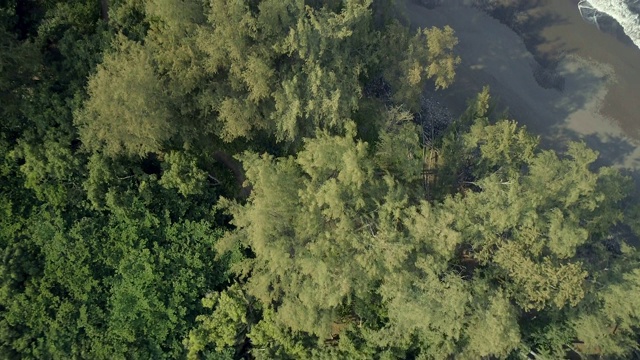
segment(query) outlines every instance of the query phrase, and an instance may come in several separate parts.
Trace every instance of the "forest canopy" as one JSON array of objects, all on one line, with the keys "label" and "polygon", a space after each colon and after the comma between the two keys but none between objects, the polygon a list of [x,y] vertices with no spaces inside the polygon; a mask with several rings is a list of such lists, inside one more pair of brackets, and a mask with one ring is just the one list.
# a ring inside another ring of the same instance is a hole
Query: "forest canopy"
[{"label": "forest canopy", "polygon": [[561,358],[575,355],[624,359],[640,353],[640,264],[638,255],[639,213],[631,180],[614,168],[594,166],[599,154],[577,141],[561,153],[541,148],[538,138],[507,116],[495,112],[489,89],[484,89],[452,123],[437,128],[424,111],[424,91],[455,86],[457,39],[453,28],[410,29],[396,0],[119,0],[107,1],[9,0],[0,4],[0,252],[0,357],[10,359],[395,359]]}]

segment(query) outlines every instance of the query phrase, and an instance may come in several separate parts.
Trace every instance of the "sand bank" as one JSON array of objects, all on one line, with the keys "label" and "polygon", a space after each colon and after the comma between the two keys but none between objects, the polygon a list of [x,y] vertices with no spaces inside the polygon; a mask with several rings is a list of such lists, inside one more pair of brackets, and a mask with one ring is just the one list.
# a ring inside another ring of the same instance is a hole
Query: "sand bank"
[{"label": "sand bank", "polygon": [[[493,96],[498,102],[498,108],[507,110],[510,116],[541,137],[543,146],[562,151],[569,140],[582,140],[601,153],[600,165],[612,165],[628,169],[640,180],[640,147],[637,140],[626,134],[637,133],[640,110],[640,78],[636,84],[629,83],[635,68],[640,65],[640,52],[621,43],[612,45],[611,35],[603,34],[580,19],[566,20],[563,11],[577,12],[570,1],[549,0],[554,4],[564,3],[568,7],[559,9],[540,6],[530,10],[532,16],[551,16],[553,20],[535,30],[540,32],[536,50],[557,57],[557,73],[565,79],[562,90],[542,88],[533,76],[538,64],[520,36],[505,25],[481,11],[464,5],[464,0],[449,0],[431,11],[412,0],[407,0],[406,13],[413,27],[451,25],[460,40],[457,50],[462,59],[455,84],[440,95],[451,110],[460,113],[465,107],[465,99],[472,97],[485,85],[489,85]],[[598,56],[598,52],[590,48],[600,41],[608,53]],[[576,34],[583,26],[590,31],[585,34]],[[613,50],[623,53],[618,59]],[[580,45],[588,48],[580,51]],[[625,91],[632,93],[619,94]]]}]

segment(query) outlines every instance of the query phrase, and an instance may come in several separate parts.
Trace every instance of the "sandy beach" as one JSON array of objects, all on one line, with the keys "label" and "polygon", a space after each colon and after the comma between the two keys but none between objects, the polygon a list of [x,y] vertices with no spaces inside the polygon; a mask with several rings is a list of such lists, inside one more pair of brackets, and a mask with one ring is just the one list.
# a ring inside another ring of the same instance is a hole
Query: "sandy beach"
[{"label": "sandy beach", "polygon": [[[460,113],[466,106],[464,99],[472,97],[486,85],[490,86],[492,95],[498,103],[498,109],[507,111],[510,117],[540,136],[543,147],[562,151],[569,140],[582,140],[601,153],[598,165],[610,165],[626,169],[640,184],[640,50],[632,45],[616,39],[615,34],[602,32],[581,18],[573,1],[553,0],[537,1],[519,15],[527,18],[527,24],[520,36],[506,25],[481,10],[466,5],[464,0],[448,0],[434,9],[428,9],[414,0],[406,0],[406,14],[413,27],[438,26],[450,25],[460,40],[457,50],[462,60],[457,72],[456,83],[449,89],[439,92],[439,96],[454,113]],[[562,86],[557,88],[542,87],[533,75],[540,64],[554,63],[557,75],[562,79]]]},{"label": "sandy beach", "polygon": [[544,25],[532,30],[538,32],[538,43],[535,47],[535,51],[548,57],[560,57],[562,52],[578,56],[611,66],[615,73],[617,80],[610,85],[601,110],[602,114],[615,120],[628,136],[640,139],[640,72],[640,50],[628,38],[624,38],[620,29],[616,33],[612,28],[602,27],[606,31],[601,31],[595,26],[584,21],[576,10],[576,1],[545,0],[541,2],[539,6],[532,8],[527,15],[535,19],[540,19],[540,23]]}]

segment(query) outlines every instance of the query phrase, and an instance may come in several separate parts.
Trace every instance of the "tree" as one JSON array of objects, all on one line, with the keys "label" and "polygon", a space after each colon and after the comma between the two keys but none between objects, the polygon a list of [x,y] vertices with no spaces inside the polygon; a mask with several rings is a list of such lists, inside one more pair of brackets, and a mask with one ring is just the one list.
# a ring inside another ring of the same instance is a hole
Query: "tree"
[{"label": "tree", "polygon": [[[0,89],[14,105],[2,109],[3,121],[0,130],[0,290],[0,358],[92,358],[99,359],[146,358],[176,358],[186,355],[182,342],[202,309],[199,300],[209,291],[221,290],[227,277],[228,256],[216,261],[213,245],[222,234],[219,218],[211,212],[218,191],[201,180],[202,171],[190,152],[170,152],[166,164],[155,164],[153,157],[133,158],[103,154],[109,134],[105,122],[101,123],[104,138],[94,140],[93,153],[79,152],[80,142],[71,115],[78,110],[85,97],[86,80],[102,57],[102,51],[109,43],[110,35],[100,20],[96,3],[83,1],[31,2],[30,14],[16,14],[16,24],[3,23],[15,2],[0,6],[1,34],[0,62],[17,71],[1,75]],[[128,85],[157,90],[159,82],[154,82],[151,62],[135,63],[145,57],[140,44],[119,37],[122,53],[107,56]],[[101,78],[99,70],[95,81],[113,92],[99,95],[100,100],[129,100],[129,90]],[[90,107],[102,116],[122,114],[122,108],[110,109],[108,103],[94,102]],[[114,148],[140,151],[146,144],[136,139],[127,144],[111,143]],[[138,96],[144,108],[129,107],[125,110],[142,114],[152,108],[152,102]]]},{"label": "tree", "polygon": [[410,37],[407,30],[397,22],[389,24],[388,31],[383,35],[387,45],[403,56],[399,62],[390,64],[386,71],[387,78],[395,89],[394,100],[399,103],[405,104],[413,111],[419,110],[419,98],[424,88],[427,79],[434,79],[436,89],[446,88],[452,84],[455,76],[455,70],[461,59],[452,52],[458,42],[452,27],[446,26],[442,29],[434,27],[427,29],[418,29],[414,36]]},{"label": "tree", "polygon": [[[236,267],[237,273],[248,277],[242,288],[264,308],[263,318],[255,323],[246,336],[272,356],[309,357],[310,353],[349,357],[345,354],[380,353],[401,357],[442,358],[456,354],[464,358],[505,357],[529,347],[534,350],[570,346],[571,337],[543,330],[547,339],[530,337],[543,326],[570,334],[584,334],[576,329],[606,318],[602,313],[582,319],[581,309],[592,308],[598,291],[588,285],[589,276],[603,277],[600,262],[621,264],[620,274],[631,274],[639,264],[632,259],[618,259],[610,252],[600,250],[603,237],[623,218],[620,203],[628,192],[628,180],[612,169],[589,170],[597,155],[580,143],[571,144],[565,156],[537,148],[537,139],[506,120],[492,125],[482,116],[489,97],[481,96],[469,111],[467,125],[451,129],[458,135],[449,137],[450,152],[463,158],[455,166],[471,166],[470,177],[455,193],[430,203],[424,199],[425,193],[415,189],[421,181],[415,171],[422,168],[420,160],[411,160],[419,150],[418,137],[409,135],[416,130],[397,113],[388,114],[389,125],[372,146],[357,139],[353,124],[346,136],[323,135],[305,141],[305,148],[294,157],[278,158],[267,155],[245,154],[242,159],[253,191],[247,204],[228,203],[237,230],[225,237],[220,250],[247,247],[254,255]],[[523,326],[533,314],[549,320],[528,328]],[[591,344],[597,344],[602,335],[581,335]],[[624,312],[624,325],[636,322],[632,312]],[[627,342],[627,335],[618,335],[616,344]],[[609,344],[611,354],[622,349]],[[389,152],[389,143],[397,147]],[[479,331],[490,325],[491,331]]]},{"label": "tree", "polygon": [[224,280],[225,260],[215,262],[212,247],[221,233],[205,220],[172,222],[167,210],[159,210],[157,215],[146,209],[141,200],[134,198],[128,207],[114,210],[111,214],[92,214],[67,225],[63,219],[46,208],[42,208],[28,218],[22,231],[2,237],[3,249],[9,254],[16,251],[25,253],[14,260],[3,259],[3,277],[18,277],[19,283],[14,280],[5,282],[2,298],[3,353],[27,356],[62,358],[73,357],[112,358],[176,358],[183,353],[182,340],[193,325],[200,310],[198,300]]},{"label": "tree", "polygon": [[[453,77],[453,69],[441,70],[455,43],[451,30],[422,32],[413,41],[403,37],[404,49],[390,57],[382,38],[392,29],[376,23],[373,19],[384,15],[372,13],[384,8],[379,2],[348,0],[317,4],[296,0],[283,1],[267,0],[257,2],[216,0],[206,4],[196,0],[177,3],[168,0],[146,2],[144,8],[145,20],[149,27],[142,44],[120,36],[89,84],[89,99],[76,119],[84,144],[90,149],[103,149],[110,154],[139,155],[179,148],[183,145],[213,143],[213,150],[228,147],[228,143],[264,138],[298,146],[303,137],[313,136],[318,129],[341,133],[356,111],[372,104],[363,97],[363,85],[408,52],[408,62],[418,61],[426,77],[434,77],[441,87]],[[402,73],[394,82],[403,83],[406,74]],[[421,80],[418,86],[412,82],[408,87],[420,88],[425,81]],[[438,70],[427,70],[431,61]],[[135,89],[133,96],[124,96],[131,89]],[[126,8],[125,2],[114,10]]]},{"label": "tree", "polygon": [[[267,130],[279,140],[292,141],[313,133],[316,127],[341,130],[341,125],[358,106],[361,89],[360,77],[372,60],[363,49],[374,48],[369,2],[343,1],[341,12],[330,7],[314,8],[299,1],[261,1],[255,12],[248,4],[235,3],[232,7],[225,1],[214,1],[208,22],[215,25],[210,31],[202,32],[198,41],[207,56],[206,69],[212,74],[225,74],[230,88],[218,105],[211,104],[219,113],[223,139],[232,140],[238,137],[250,137],[255,130]],[[244,24],[242,32],[235,29],[238,23]]]},{"label": "tree", "polygon": [[12,129],[18,126],[19,122],[13,120],[20,116],[19,105],[20,99],[24,94],[26,90],[26,85],[31,83],[38,74],[37,67],[39,56],[33,43],[29,42],[19,42],[12,33],[6,30],[8,20],[3,10],[0,16],[0,70],[2,74],[0,78],[0,101],[2,101],[3,108],[0,114],[5,120],[2,125],[3,128]]},{"label": "tree", "polygon": [[162,185],[169,188],[176,188],[180,194],[185,196],[202,193],[208,176],[206,172],[198,167],[197,160],[193,155],[180,152],[172,152],[166,155],[163,163],[167,168],[163,173],[162,177],[159,182]]},{"label": "tree", "polygon": [[188,359],[197,359],[199,353],[203,351],[210,342],[215,346],[215,353],[222,354],[228,353],[230,359],[234,355],[241,355],[240,351],[249,328],[255,320],[252,312],[253,302],[246,297],[239,285],[235,284],[223,292],[207,294],[203,301],[203,306],[208,309],[215,309],[211,315],[202,315],[197,318],[199,322],[198,326],[189,332],[189,336],[185,341],[188,351]]},{"label": "tree", "polygon": [[172,114],[168,106],[169,100],[163,85],[155,74],[150,57],[141,45],[120,37],[115,52],[107,56],[95,75],[90,80],[88,86],[89,99],[77,116],[76,120],[84,145],[91,150],[103,149],[107,154],[122,154],[144,156],[148,153],[159,151],[175,132],[171,122]]},{"label": "tree", "polygon": [[453,51],[456,41],[451,28],[420,30],[414,35],[395,19],[392,0],[275,1],[115,0],[109,3],[109,24],[102,21],[96,1],[36,1],[29,15],[14,0],[0,6],[0,62],[17,70],[0,76],[1,100],[12,102],[1,111],[0,149],[0,358],[171,359],[175,358],[338,359],[402,359],[564,357],[569,350],[584,356],[628,357],[638,348],[640,264],[633,232],[640,228],[630,180],[611,167],[594,168],[598,154],[577,142],[561,153],[539,149],[537,138],[511,120],[493,114],[489,90],[485,89],[443,135],[423,147],[412,114],[419,105],[416,100],[428,78],[439,88],[450,85],[458,60]]}]

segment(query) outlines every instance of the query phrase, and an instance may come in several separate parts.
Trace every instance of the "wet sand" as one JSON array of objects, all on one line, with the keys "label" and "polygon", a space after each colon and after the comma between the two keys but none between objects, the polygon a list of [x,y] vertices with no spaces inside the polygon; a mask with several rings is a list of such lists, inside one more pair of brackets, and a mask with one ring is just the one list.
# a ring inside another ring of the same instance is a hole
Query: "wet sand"
[{"label": "wet sand", "polygon": [[[568,140],[582,140],[601,153],[597,165],[611,165],[628,170],[640,184],[640,145],[637,138],[640,134],[640,50],[617,40],[614,35],[600,32],[596,27],[582,20],[577,10],[576,0],[541,0],[520,16],[527,20],[521,36],[499,21],[480,10],[465,5],[466,0],[448,0],[431,11],[412,0],[406,0],[406,14],[413,27],[438,26],[451,25],[459,39],[457,50],[463,60],[457,71],[456,83],[449,89],[438,93],[454,113],[460,113],[466,107],[465,99],[471,98],[486,85],[490,86],[492,95],[498,102],[498,109],[505,109],[511,118],[526,126],[532,132],[541,136],[542,146],[561,151],[565,149]],[[538,63],[536,59],[557,64],[557,73],[565,79],[562,90],[541,87],[533,76]]]},{"label": "wet sand", "polygon": [[603,115],[613,118],[620,126],[628,136],[640,139],[640,50],[628,40],[617,34],[612,29],[608,31],[601,31],[595,26],[583,20],[578,12],[575,0],[547,0],[539,2],[540,6],[533,8],[530,15],[541,19],[542,24],[539,29],[531,29],[538,32],[541,38],[541,43],[535,48],[538,52],[554,57],[561,56],[561,53],[574,54],[598,62],[610,65],[616,74],[616,82],[610,86],[601,110]]}]

